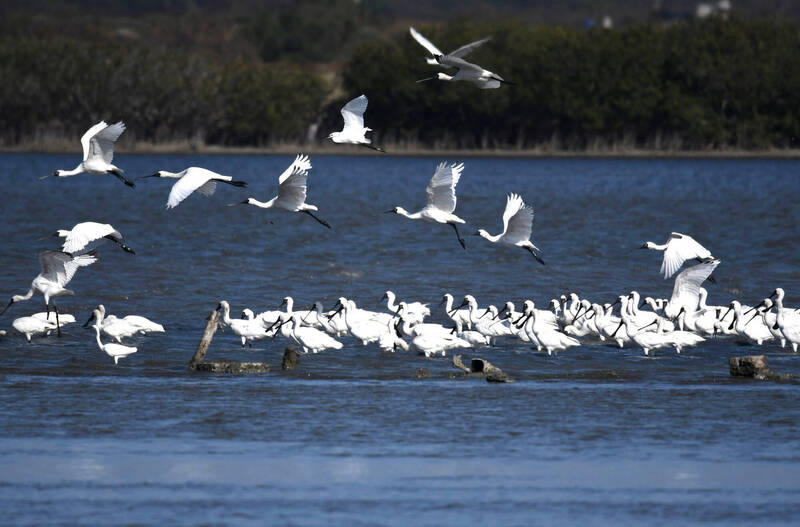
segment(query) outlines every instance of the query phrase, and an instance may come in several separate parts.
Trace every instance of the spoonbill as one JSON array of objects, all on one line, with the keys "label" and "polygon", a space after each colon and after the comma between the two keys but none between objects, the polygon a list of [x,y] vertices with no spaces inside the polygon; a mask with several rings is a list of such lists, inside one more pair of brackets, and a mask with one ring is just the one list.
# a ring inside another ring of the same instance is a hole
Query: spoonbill
[{"label": "spoonbill", "polygon": [[418,212],[411,214],[399,206],[385,212],[398,214],[413,220],[421,219],[427,221],[450,225],[454,230],[461,246],[466,249],[465,243],[458,231],[456,224],[466,222],[454,214],[457,202],[455,189],[464,168],[464,163],[454,163],[450,165],[442,161],[438,166],[427,187],[427,205]]},{"label": "spoonbill", "polygon": [[121,121],[109,126],[105,121],[101,121],[90,128],[81,138],[81,142],[83,149],[83,160],[74,170],[56,170],[52,174],[39,178],[54,177],[70,177],[81,173],[104,174],[112,174],[128,186],[134,188],[135,184],[123,175],[123,170],[112,164],[114,143],[125,130],[125,124]]},{"label": "spoonbill", "polygon": [[477,41],[464,45],[449,53],[445,54],[442,52],[432,43],[425,37],[412,27],[409,27],[410,34],[418,43],[431,53],[431,57],[426,58],[426,62],[431,65],[438,65],[439,63],[435,57],[442,56],[461,58],[491,39],[491,37],[487,37]]},{"label": "spoonbill", "polygon": [[303,349],[305,353],[311,352],[315,354],[326,349],[341,349],[343,344],[322,331],[315,328],[300,325],[301,323],[299,314],[295,312],[292,314],[282,314],[281,317],[283,319],[280,325],[281,332],[284,337],[292,340]]},{"label": "spoonbill", "polygon": [[[145,334],[149,332],[164,332],[164,326],[151,321],[145,317],[136,315],[128,315],[121,318],[107,314],[106,309],[102,303],[96,308],[103,316],[101,327],[103,333],[120,343],[123,339],[138,334]],[[92,315],[82,327],[88,327],[89,323],[94,319],[94,311]]]},{"label": "spoonbill", "polygon": [[190,167],[180,172],[174,173],[165,170],[161,170],[151,175],[143,176],[138,179],[150,178],[153,177],[178,179],[171,189],[166,206],[167,210],[175,207],[195,191],[205,196],[209,196],[213,195],[216,189],[217,183],[223,183],[237,187],[246,187],[247,183],[243,181],[235,181],[229,176],[225,176],[203,168],[195,167]]},{"label": "spoonbill", "polygon": [[365,133],[373,130],[364,126],[364,114],[367,108],[368,100],[366,96],[362,94],[348,102],[340,111],[344,121],[343,131],[333,132],[327,137],[335,143],[357,144],[377,151],[385,153],[384,149],[380,147],[372,145],[371,140],[366,138]]},{"label": "spoonbill", "polygon": [[249,196],[242,204],[249,204],[264,209],[275,208],[293,212],[300,212],[305,213],[324,226],[330,229],[330,225],[324,220],[315,215],[312,211],[317,211],[319,207],[306,203],[308,170],[312,168],[309,157],[298,153],[294,161],[278,178],[278,195],[267,202],[261,202]]},{"label": "spoonbill", "polygon": [[95,309],[92,314],[96,320],[96,322],[93,326],[96,332],[96,340],[99,348],[113,358],[115,365],[118,364],[118,360],[132,354],[137,352],[137,348],[114,343],[109,343],[103,344],[100,337],[100,333],[104,316],[99,309]]},{"label": "spoonbill", "polygon": [[513,84],[504,80],[501,76],[482,67],[458,57],[443,55],[438,55],[434,58],[441,65],[448,68],[454,68],[458,70],[455,75],[450,75],[440,72],[434,76],[417,80],[417,83],[433,80],[437,80],[451,82],[463,81],[470,82],[482,89],[497,89],[503,84]]},{"label": "spoonbill", "polygon": [[[12,322],[12,327],[17,331],[25,336],[28,343],[30,343],[33,336],[49,335],[51,331],[57,329],[55,320],[49,320],[49,313],[42,312],[30,316],[20,317],[16,319]],[[75,318],[71,315],[61,313],[60,320],[62,326],[75,322]]]},{"label": "spoonbill", "polygon": [[687,268],[676,276],[674,283],[672,295],[664,308],[664,313],[668,319],[675,319],[678,315],[682,307],[688,312],[693,312],[697,310],[699,306],[701,284],[706,280],[720,263],[719,259],[711,258],[707,258],[700,264]]},{"label": "spoonbill", "polygon": [[534,215],[533,208],[526,205],[519,195],[512,193],[507,196],[507,201],[503,217],[503,232],[496,235],[491,235],[485,230],[479,229],[475,234],[495,244],[520,247],[528,251],[540,264],[545,265],[544,260],[537,254],[538,248],[530,240]]},{"label": "spoonbill", "polygon": [[[420,302],[407,302],[404,304],[403,317],[408,320],[413,324],[422,323],[425,317],[430,316],[431,313],[428,305]],[[396,298],[395,293],[388,289],[384,294],[381,300],[387,300],[387,309],[393,313],[398,313],[399,305],[395,304]]]},{"label": "spoonbill", "polygon": [[95,222],[83,222],[77,224],[70,230],[58,229],[54,235],[65,239],[62,249],[64,252],[76,255],[83,254],[90,251],[103,244],[107,239],[117,244],[122,249],[128,253],[135,254],[134,250],[122,243],[123,236],[110,224],[103,224]]},{"label": "spoonbill", "polygon": [[38,256],[41,272],[33,280],[27,293],[23,295],[14,295],[4,309],[0,312],[0,316],[14,303],[28,300],[37,292],[43,295],[48,315],[51,305],[56,313],[56,329],[60,337],[60,326],[58,309],[52,300],[58,297],[68,295],[74,295],[74,292],[65,288],[80,267],[91,265],[97,261],[96,253],[92,252],[76,256],[61,251],[41,251]]},{"label": "spoonbill", "polygon": [[262,338],[266,335],[267,330],[259,319],[251,319],[245,318],[235,319],[231,319],[230,314],[230,306],[227,301],[223,300],[219,302],[217,309],[222,311],[222,322],[229,327],[234,334],[241,338],[242,348],[248,342]]},{"label": "spoonbill", "polygon": [[664,251],[660,272],[666,279],[670,277],[688,260],[695,259],[700,262],[714,257],[709,251],[690,236],[679,233],[672,232],[669,238],[665,244],[661,245],[648,241],[639,248],[644,249]]}]

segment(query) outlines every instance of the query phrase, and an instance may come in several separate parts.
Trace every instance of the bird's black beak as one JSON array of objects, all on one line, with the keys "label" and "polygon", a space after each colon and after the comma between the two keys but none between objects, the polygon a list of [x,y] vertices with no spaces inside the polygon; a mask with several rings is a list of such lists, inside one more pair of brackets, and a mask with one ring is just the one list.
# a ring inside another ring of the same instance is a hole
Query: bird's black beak
[{"label": "bird's black beak", "polygon": [[[515,324],[518,329],[522,328],[528,320],[532,317],[532,313],[525,316],[526,315],[521,316]],[[524,316],[524,320],[522,320],[523,318]]]},{"label": "bird's black beak", "polygon": [[647,244],[642,244],[644,245],[639,246],[638,249],[647,249]]},{"label": "bird's black beak", "polygon": [[612,332],[611,338],[614,338],[618,332],[621,327],[622,327],[624,323],[625,322],[621,320],[618,326],[613,333]]},{"label": "bird's black beak", "polygon": [[380,301],[387,300],[388,298],[387,294],[385,293],[384,293],[380,300]]},{"label": "bird's black beak", "polygon": [[285,297],[279,305],[278,308],[280,308],[287,304],[287,301]]},{"label": "bird's black beak", "polygon": [[327,317],[330,321],[334,317],[341,312],[344,306],[339,302],[335,307],[335,311],[327,316]]},{"label": "bird's black beak", "polygon": [[616,297],[618,298],[611,304],[612,307],[620,303],[621,303],[621,301],[620,297]]},{"label": "bird's black beak", "polygon": [[4,310],[0,311],[0,316],[2,316],[5,312],[14,302],[13,297],[3,309]]},{"label": "bird's black beak", "polygon": [[42,180],[51,177],[57,177],[58,171],[55,171],[50,174],[44,176],[40,176],[38,179]]},{"label": "bird's black beak", "polygon": [[447,297],[443,297],[439,304],[438,305],[440,306],[445,304],[447,299],[445,298]]},{"label": "bird's black beak", "polygon": [[393,209],[389,210],[383,211],[383,213],[392,213],[397,212]]},{"label": "bird's black beak", "polygon": [[82,327],[87,328],[91,321],[95,319],[95,317],[94,313],[92,313],[88,320],[84,323]]},{"label": "bird's black beak", "polygon": [[394,326],[395,331],[396,335],[400,338],[403,338],[404,335],[400,329],[401,324],[399,320]]},{"label": "bird's black beak", "polygon": [[745,315],[745,316],[751,312],[751,311],[756,310],[761,307],[766,305],[766,302],[762,300],[760,303],[746,311],[746,312],[742,314]]},{"label": "bird's black beak", "polygon": [[777,296],[778,293],[777,290],[774,290],[769,296],[769,298],[773,298],[773,297]]},{"label": "bird's black beak", "polygon": [[780,329],[778,324],[777,319],[775,323],[776,324],[774,324],[772,329],[776,330]]},{"label": "bird's black beak", "polygon": [[420,83],[428,81],[434,80],[438,77],[427,77],[429,78],[425,78],[417,80],[416,83]]},{"label": "bird's black beak", "polygon": [[490,310],[488,309],[490,308],[486,308],[486,309],[483,314],[479,317],[479,319],[482,318],[488,314]]},{"label": "bird's black beak", "polygon": [[480,236],[480,233],[477,231],[473,233],[473,235],[478,236]]},{"label": "bird's black beak", "polygon": [[153,174],[144,176],[137,177],[137,180],[143,179],[147,178],[160,177],[158,173]]},{"label": "bird's black beak", "polygon": [[733,308],[732,306],[728,306],[730,307],[728,309],[720,319],[720,320],[724,320]]},{"label": "bird's black beak", "polygon": [[493,320],[495,320],[503,313],[507,310],[507,306],[504,306],[493,318]]}]

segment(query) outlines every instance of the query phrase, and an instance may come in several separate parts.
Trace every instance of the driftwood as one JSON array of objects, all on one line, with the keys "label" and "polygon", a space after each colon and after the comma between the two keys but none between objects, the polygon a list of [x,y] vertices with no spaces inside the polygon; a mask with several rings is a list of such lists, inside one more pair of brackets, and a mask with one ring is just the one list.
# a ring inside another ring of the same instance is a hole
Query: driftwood
[{"label": "driftwood", "polygon": [[252,373],[261,373],[270,371],[270,367],[266,363],[256,362],[249,363],[229,360],[209,362],[203,360],[205,357],[215,333],[219,325],[219,312],[216,308],[210,314],[207,319],[207,324],[197,348],[192,358],[189,363],[189,370],[194,371],[229,373],[237,374]]},{"label": "driftwood", "polygon": [[792,374],[780,374],[770,369],[764,355],[733,357],[729,358],[729,369],[731,376],[740,377],[747,377],[759,380],[786,381],[793,380],[796,376]]}]

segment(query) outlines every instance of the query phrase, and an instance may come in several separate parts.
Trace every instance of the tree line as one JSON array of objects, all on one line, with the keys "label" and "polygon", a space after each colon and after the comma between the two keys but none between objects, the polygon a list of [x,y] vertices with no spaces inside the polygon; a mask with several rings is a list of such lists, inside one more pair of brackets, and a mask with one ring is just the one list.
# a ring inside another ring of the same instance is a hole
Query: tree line
[{"label": "tree line", "polygon": [[122,119],[128,124],[127,138],[152,142],[187,140],[229,146],[259,146],[305,142],[310,130],[318,129],[318,141],[341,124],[338,108],[350,98],[365,92],[370,100],[366,124],[376,130],[376,141],[389,145],[431,148],[507,148],[602,149],[620,146],[658,149],[797,148],[800,131],[800,24],[788,21],[730,19],[686,22],[672,25],[640,24],[612,30],[533,26],[514,21],[459,21],[440,27],[417,27],[444,51],[491,34],[492,40],[466,58],[499,74],[512,83],[495,90],[481,90],[463,83],[415,82],[440,70],[424,63],[425,51],[402,30],[355,48],[339,69],[336,81],[317,73],[315,68],[287,63],[271,64],[259,58],[239,59],[111,41],[96,42],[67,38],[0,38],[0,144],[12,145],[54,137],[75,138],[98,119]]}]

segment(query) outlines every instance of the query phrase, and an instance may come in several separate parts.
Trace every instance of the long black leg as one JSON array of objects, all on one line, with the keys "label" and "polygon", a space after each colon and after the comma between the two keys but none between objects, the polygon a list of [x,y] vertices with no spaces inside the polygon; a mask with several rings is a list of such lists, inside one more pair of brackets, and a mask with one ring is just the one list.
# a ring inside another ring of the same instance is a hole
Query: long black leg
[{"label": "long black leg", "polygon": [[464,241],[460,235],[456,225],[455,223],[449,223],[453,228],[455,232],[459,242],[463,249],[467,249]]},{"label": "long black leg", "polygon": [[332,227],[324,220],[323,220],[312,213],[312,212],[308,210],[304,210],[300,212],[303,212],[307,214],[326,227],[330,229]]},{"label": "long black leg", "polygon": [[59,314],[57,306],[54,303],[53,310],[54,310],[56,315],[57,331],[57,337],[61,337]]},{"label": "long black leg", "polygon": [[105,237],[118,245],[125,251],[127,252],[135,255],[135,251],[131,248],[125,245],[121,242],[110,235]]},{"label": "long black leg", "polygon": [[370,144],[358,143],[361,146],[377,151],[384,153],[386,153],[384,149],[380,147],[374,146]]},{"label": "long black leg", "polygon": [[540,264],[545,265],[545,263],[542,258],[538,255],[536,253],[533,248],[529,247],[525,247],[525,249],[529,251]]},{"label": "long black leg", "polygon": [[124,176],[123,176],[121,172],[117,170],[113,170],[109,172],[114,175],[119,179],[126,185],[132,188],[135,188],[135,183]]}]

